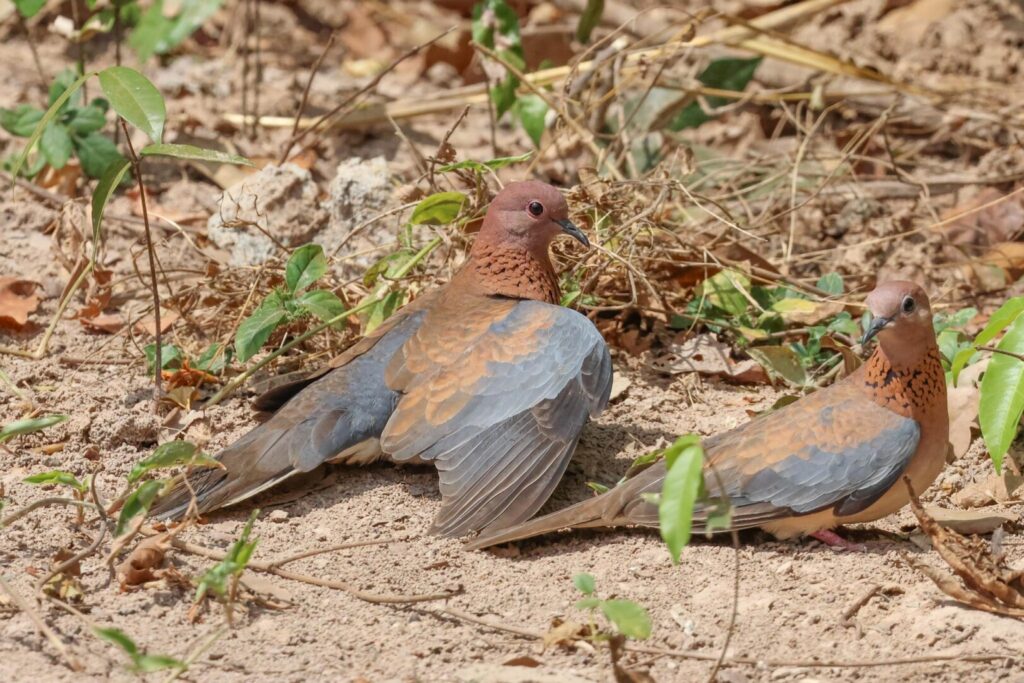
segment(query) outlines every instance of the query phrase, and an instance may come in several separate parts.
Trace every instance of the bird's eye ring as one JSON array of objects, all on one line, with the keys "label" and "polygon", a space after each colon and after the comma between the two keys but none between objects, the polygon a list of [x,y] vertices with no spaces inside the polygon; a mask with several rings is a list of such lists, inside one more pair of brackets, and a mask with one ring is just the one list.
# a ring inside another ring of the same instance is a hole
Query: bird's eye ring
[{"label": "bird's eye ring", "polygon": [[913,313],[916,308],[916,303],[912,297],[908,296],[903,299],[901,306],[903,314],[908,314]]},{"label": "bird's eye ring", "polygon": [[544,207],[540,202],[536,201],[532,201],[527,205],[527,210],[530,215],[534,217],[540,217],[544,211]]}]

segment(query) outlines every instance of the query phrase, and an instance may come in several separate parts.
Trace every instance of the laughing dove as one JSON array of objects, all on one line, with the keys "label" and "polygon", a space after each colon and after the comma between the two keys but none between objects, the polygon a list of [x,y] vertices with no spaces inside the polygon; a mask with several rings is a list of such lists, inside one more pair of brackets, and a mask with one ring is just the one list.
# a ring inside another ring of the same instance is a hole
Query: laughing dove
[{"label": "laughing dove", "polygon": [[[880,285],[866,299],[874,319],[863,341],[877,336],[878,346],[867,362],[845,379],[787,406],[704,441],[706,489],[711,497],[728,497],[733,507],[731,529],[760,527],[783,539],[809,534],[831,545],[850,545],[829,529],[842,524],[874,521],[900,509],[908,502],[908,491],[899,479],[908,474],[915,491],[923,491],[935,480],[945,462],[949,432],[945,380],[933,328],[929,301],[924,291],[914,283],[897,281]],[[659,525],[658,506],[646,495],[660,492],[667,472],[663,460],[604,494],[509,529],[482,533],[469,547],[480,548],[568,528]],[[693,518],[693,532],[704,532],[709,510],[698,505]]]},{"label": "laughing dove", "polygon": [[[612,370],[607,344],[585,316],[560,306],[559,284],[548,254],[549,242],[564,232],[589,247],[587,238],[568,218],[567,203],[555,187],[532,181],[510,184],[492,201],[467,261],[448,285],[419,297],[313,377],[273,391],[257,400],[257,407],[283,406],[270,418],[216,456],[225,468],[196,471],[188,477],[201,513],[242,501],[298,473],[310,471],[325,462],[365,464],[380,460],[402,463],[433,463],[439,472],[442,503],[431,530],[447,536],[504,528],[530,518],[547,499],[566,469],[585,421],[603,410],[610,393]],[[160,517],[179,517],[188,507],[191,493],[181,484],[153,510]]]}]

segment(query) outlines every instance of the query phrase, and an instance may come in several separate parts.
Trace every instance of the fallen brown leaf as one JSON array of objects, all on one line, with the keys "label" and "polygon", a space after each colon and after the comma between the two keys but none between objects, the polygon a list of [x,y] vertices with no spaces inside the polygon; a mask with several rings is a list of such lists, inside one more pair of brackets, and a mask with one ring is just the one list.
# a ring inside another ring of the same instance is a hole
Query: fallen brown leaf
[{"label": "fallen brown leaf", "polygon": [[998,511],[985,512],[973,510],[963,510],[944,508],[933,506],[927,506],[924,511],[936,522],[943,527],[961,534],[988,534],[1005,525],[1016,523],[1019,518],[1009,511],[996,512]]},{"label": "fallen brown leaf", "polygon": [[[156,332],[156,323],[154,314],[150,314],[143,317],[135,323],[134,328],[137,332],[149,334],[151,336],[155,336]],[[176,311],[169,309],[161,309],[160,332],[166,332],[180,316]]]},{"label": "fallen brown leaf", "polygon": [[132,551],[124,561],[117,565],[115,570],[122,592],[131,586],[135,586],[154,581],[162,578],[161,569],[165,558],[166,550],[170,547],[170,543],[167,539],[168,533],[143,539]]},{"label": "fallen brown leaf", "polygon": [[27,324],[29,314],[35,311],[38,306],[39,298],[35,293],[40,283],[29,280],[12,277],[0,277],[0,328],[19,329]]},{"label": "fallen brown leaf", "polygon": [[125,321],[120,313],[110,313],[108,314],[100,313],[93,316],[80,316],[80,321],[83,326],[92,330],[111,334],[115,334],[121,330],[125,325]]},{"label": "fallen brown leaf", "polygon": [[677,374],[693,372],[709,376],[715,376],[742,383],[767,383],[768,377],[762,366],[752,360],[736,361],[732,359],[730,347],[719,341],[711,332],[693,336],[680,343],[672,343],[667,353],[652,360],[651,364],[656,370],[669,374]]}]

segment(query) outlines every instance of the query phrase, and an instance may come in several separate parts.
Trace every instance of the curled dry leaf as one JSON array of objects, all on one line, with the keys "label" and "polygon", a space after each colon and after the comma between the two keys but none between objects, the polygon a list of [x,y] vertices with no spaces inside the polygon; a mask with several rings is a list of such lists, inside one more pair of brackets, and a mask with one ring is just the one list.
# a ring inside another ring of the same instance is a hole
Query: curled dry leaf
[{"label": "curled dry leaf", "polygon": [[574,647],[578,641],[585,639],[589,635],[589,628],[582,624],[571,621],[563,621],[555,617],[552,621],[551,627],[543,637],[543,644],[545,649],[552,645],[570,648]]},{"label": "curled dry leaf", "polygon": [[35,292],[40,284],[29,280],[11,277],[0,277],[0,328],[19,329],[27,324],[29,314],[35,311],[38,306],[39,299]]},{"label": "curled dry leaf", "polygon": [[162,568],[166,552],[171,543],[167,539],[168,533],[143,539],[132,551],[125,560],[118,564],[115,570],[122,592],[131,586],[136,586],[162,578]]},{"label": "curled dry leaf", "polygon": [[667,353],[652,360],[651,365],[658,371],[670,374],[693,372],[708,376],[715,376],[741,383],[767,383],[768,377],[762,366],[752,360],[736,361],[732,359],[730,347],[717,339],[713,334],[706,333],[693,336],[680,343],[672,343]]},{"label": "curled dry leaf", "polygon": [[951,597],[972,607],[1001,615],[1024,617],[1024,569],[1014,569],[1008,566],[1004,553],[992,550],[988,542],[976,536],[969,538],[942,526],[925,511],[913,490],[908,477],[903,477],[910,495],[911,508],[922,529],[929,537],[935,550],[959,578],[959,582],[952,576],[904,553],[903,558],[908,564],[928,576],[938,588]]},{"label": "curled dry leaf", "polygon": [[976,482],[966,487],[954,496],[954,502],[961,507],[974,508],[988,506],[997,503],[1004,503],[1017,499],[1024,483],[1024,477],[1011,471],[1006,467],[1001,475],[994,474],[982,482]]}]

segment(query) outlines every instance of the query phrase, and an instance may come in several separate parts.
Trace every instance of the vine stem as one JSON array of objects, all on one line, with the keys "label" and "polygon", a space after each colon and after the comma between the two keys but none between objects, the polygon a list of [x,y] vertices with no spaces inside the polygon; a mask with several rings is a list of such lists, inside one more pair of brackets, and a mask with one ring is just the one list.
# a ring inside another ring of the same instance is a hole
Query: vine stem
[{"label": "vine stem", "polygon": [[139,191],[150,272],[150,285],[154,308],[155,338],[154,373],[154,414],[159,413],[159,402],[162,395],[162,341],[160,297],[158,287],[156,262],[147,208],[146,193],[142,178],[139,159],[133,146],[125,120],[120,117],[121,128],[125,136],[127,145],[130,155],[130,160]]}]

